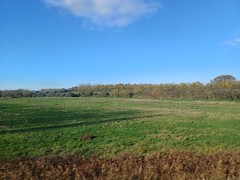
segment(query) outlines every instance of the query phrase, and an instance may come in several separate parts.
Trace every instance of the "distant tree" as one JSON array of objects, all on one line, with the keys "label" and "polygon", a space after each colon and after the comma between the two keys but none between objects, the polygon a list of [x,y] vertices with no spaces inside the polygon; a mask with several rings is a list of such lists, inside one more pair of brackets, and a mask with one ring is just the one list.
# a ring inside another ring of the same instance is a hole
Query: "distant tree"
[{"label": "distant tree", "polygon": [[236,78],[230,75],[219,75],[221,76],[217,76],[213,81],[214,83],[219,82],[233,81],[237,80],[236,79]]},{"label": "distant tree", "polygon": [[21,97],[31,97],[33,94],[33,92],[29,90],[23,89],[18,89],[17,91],[19,92]]}]

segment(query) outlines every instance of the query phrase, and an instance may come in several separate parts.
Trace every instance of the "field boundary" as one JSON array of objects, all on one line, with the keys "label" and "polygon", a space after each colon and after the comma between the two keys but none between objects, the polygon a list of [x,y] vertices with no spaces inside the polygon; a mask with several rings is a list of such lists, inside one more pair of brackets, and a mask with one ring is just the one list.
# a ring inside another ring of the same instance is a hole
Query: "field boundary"
[{"label": "field boundary", "polygon": [[106,158],[86,157],[78,155],[72,155],[65,157],[53,157],[31,158],[25,158],[14,160],[0,160],[0,177],[3,179],[68,179],[144,179],[240,179],[240,153],[219,153],[212,155],[195,155],[190,153],[178,152],[174,152],[169,154],[165,153],[160,153],[148,156],[140,155],[133,155],[129,154],[111,158]]}]

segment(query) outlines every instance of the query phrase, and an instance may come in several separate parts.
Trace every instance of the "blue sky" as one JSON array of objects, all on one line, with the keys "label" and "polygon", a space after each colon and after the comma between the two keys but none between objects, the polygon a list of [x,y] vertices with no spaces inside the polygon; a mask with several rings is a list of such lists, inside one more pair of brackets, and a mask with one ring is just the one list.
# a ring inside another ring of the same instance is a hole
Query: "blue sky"
[{"label": "blue sky", "polygon": [[217,76],[223,74],[230,74],[240,80],[240,0],[234,0],[116,0],[0,0],[0,89],[15,89],[22,88],[31,89],[72,87],[81,83],[102,84],[131,83],[168,83],[193,82],[198,81],[206,83]]}]

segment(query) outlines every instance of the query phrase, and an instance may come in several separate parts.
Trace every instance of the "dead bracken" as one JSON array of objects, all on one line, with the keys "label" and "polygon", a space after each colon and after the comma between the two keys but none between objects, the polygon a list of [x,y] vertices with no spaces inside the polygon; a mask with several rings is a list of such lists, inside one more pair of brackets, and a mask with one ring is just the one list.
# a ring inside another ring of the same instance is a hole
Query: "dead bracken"
[{"label": "dead bracken", "polygon": [[0,160],[0,175],[1,179],[81,179],[85,180],[90,179],[141,179],[218,179],[231,179],[236,180],[240,178],[240,153],[219,153],[212,155],[197,155],[181,152],[174,152],[172,153],[160,153],[149,156],[143,155],[133,155],[129,154],[111,158],[107,158],[85,157],[77,155],[73,155],[65,157],[51,157],[29,158],[13,160]]}]

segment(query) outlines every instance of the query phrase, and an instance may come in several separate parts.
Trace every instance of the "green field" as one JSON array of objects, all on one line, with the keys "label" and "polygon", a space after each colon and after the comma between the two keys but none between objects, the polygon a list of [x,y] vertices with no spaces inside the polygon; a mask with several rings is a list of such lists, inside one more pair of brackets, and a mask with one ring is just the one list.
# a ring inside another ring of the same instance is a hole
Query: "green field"
[{"label": "green field", "polygon": [[218,152],[240,152],[240,102],[224,101],[207,101],[147,99],[107,98],[24,98],[22,99],[10,99],[0,100],[0,158],[32,157],[77,154],[88,156],[91,155],[103,157],[112,157],[116,155],[127,154],[151,154],[157,152],[163,152],[182,151],[186,152],[210,154]]}]

